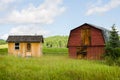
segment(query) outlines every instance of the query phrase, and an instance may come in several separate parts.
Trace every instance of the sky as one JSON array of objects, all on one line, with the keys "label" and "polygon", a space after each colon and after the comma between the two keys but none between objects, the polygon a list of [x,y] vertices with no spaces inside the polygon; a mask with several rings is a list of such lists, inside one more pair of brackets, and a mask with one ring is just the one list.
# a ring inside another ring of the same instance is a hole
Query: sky
[{"label": "sky", "polygon": [[120,0],[0,0],[0,39],[8,39],[6,38],[10,35],[42,35],[45,37],[53,36],[58,35],[69,35],[71,29],[73,29],[85,23],[89,23],[92,24],[106,28],[110,30],[112,25],[115,24],[118,31],[120,31]]}]

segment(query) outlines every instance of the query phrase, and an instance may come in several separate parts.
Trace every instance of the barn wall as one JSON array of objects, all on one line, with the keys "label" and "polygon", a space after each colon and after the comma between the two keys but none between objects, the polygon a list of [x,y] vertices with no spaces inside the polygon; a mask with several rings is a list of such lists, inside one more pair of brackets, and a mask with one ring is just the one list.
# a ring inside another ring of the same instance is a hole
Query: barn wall
[{"label": "barn wall", "polygon": [[72,58],[76,58],[77,54],[76,56],[76,47],[69,47],[68,51],[69,49],[69,56]]},{"label": "barn wall", "polygon": [[82,32],[78,29],[77,29],[73,31],[71,31],[68,42],[68,46],[80,46],[81,42],[80,36],[81,38],[80,32]]},{"label": "barn wall", "polygon": [[99,47],[95,46],[97,47],[88,47],[87,52],[87,58],[90,59],[101,59],[102,54],[104,54],[105,50],[104,51],[104,47]]},{"label": "barn wall", "polygon": [[101,30],[94,28],[91,27],[91,46],[104,45],[105,45],[104,38]]},{"label": "barn wall", "polygon": [[82,39],[81,41],[81,29],[84,28],[90,28],[91,32],[90,30],[91,36],[91,44],[87,50],[87,58],[90,59],[100,59],[100,57],[104,52],[105,50],[104,49],[105,43],[103,35],[101,30],[91,26],[87,25],[83,25],[81,26],[76,28],[72,30],[71,31],[70,33],[68,42],[69,54],[70,57],[75,57],[76,58],[77,57],[76,53],[76,49],[77,47],[81,47],[82,46],[81,43]]},{"label": "barn wall", "polygon": [[85,25],[83,26],[71,31],[70,34],[68,42],[68,46],[81,46],[81,40],[82,42],[81,37],[81,28],[85,28],[86,27],[91,29],[90,34],[91,32],[91,46],[93,46],[97,45],[95,46],[99,45],[97,46],[101,45],[105,45],[104,37],[103,36],[102,31],[96,28],[88,26],[89,25]]},{"label": "barn wall", "polygon": [[31,52],[27,52],[27,43],[20,43],[20,49],[19,50],[15,50],[15,43],[8,43],[8,53],[14,55],[19,56],[17,55],[22,56],[23,56],[23,57],[27,55],[28,53],[32,55],[33,56],[37,56],[35,57],[40,56],[42,55],[42,43],[31,43]]},{"label": "barn wall", "polygon": [[[105,51],[104,47],[88,47],[87,50],[87,54],[86,58],[89,59],[101,59],[102,54],[103,55]],[[77,58],[77,47],[69,47],[68,51],[69,49],[69,56],[72,58]]]}]

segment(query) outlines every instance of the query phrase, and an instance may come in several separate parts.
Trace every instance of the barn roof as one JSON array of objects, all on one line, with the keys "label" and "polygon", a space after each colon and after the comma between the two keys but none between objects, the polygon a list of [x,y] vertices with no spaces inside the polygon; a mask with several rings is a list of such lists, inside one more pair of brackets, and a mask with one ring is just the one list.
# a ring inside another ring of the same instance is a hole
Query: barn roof
[{"label": "barn roof", "polygon": [[105,41],[106,42],[109,40],[110,32],[109,30],[103,27],[97,26],[92,24],[86,23],[84,23],[84,24],[74,29],[72,29],[72,31],[84,25],[88,25],[98,29],[101,30]]},{"label": "barn roof", "polygon": [[44,42],[43,37],[42,35],[10,35],[6,41],[9,42],[42,42],[43,43]]}]

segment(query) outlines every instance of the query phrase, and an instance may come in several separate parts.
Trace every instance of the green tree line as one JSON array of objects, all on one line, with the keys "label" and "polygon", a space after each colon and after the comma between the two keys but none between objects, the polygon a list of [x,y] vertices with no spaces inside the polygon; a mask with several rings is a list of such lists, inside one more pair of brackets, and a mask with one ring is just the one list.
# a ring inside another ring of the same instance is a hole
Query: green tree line
[{"label": "green tree line", "polygon": [[50,37],[44,38],[44,47],[49,48],[63,48],[67,47],[68,37],[69,36],[54,36]]},{"label": "green tree line", "polygon": [[2,39],[0,39],[0,45],[5,44],[6,44],[6,41]]}]

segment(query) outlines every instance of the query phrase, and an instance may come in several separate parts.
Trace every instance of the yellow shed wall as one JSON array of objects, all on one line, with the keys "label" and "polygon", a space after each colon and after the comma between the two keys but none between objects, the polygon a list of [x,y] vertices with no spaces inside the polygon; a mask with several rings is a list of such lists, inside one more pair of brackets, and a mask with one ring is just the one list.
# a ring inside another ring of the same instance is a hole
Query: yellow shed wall
[{"label": "yellow shed wall", "polygon": [[38,57],[42,55],[42,44],[41,43],[37,44],[39,43],[31,43],[32,56],[38,56]]},{"label": "yellow shed wall", "polygon": [[15,43],[8,43],[8,53],[11,54],[18,56],[23,56],[23,57],[27,55],[29,53],[33,56],[34,56],[38,57],[42,55],[42,43],[31,43],[31,51],[29,52],[27,52],[27,43],[20,43],[19,50],[15,50]]}]

